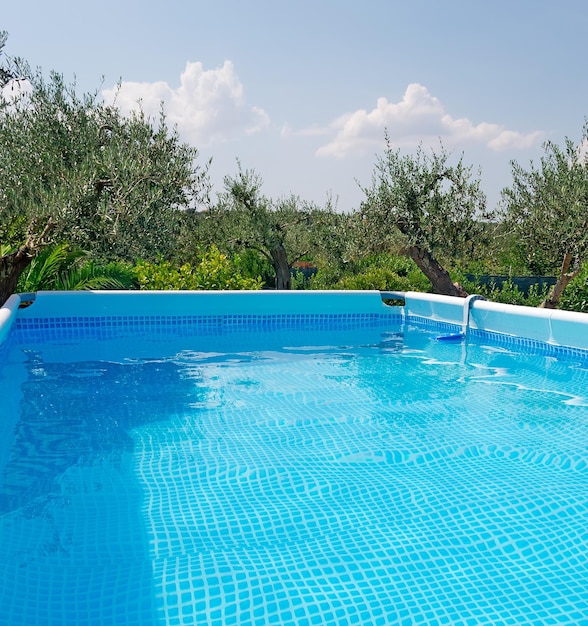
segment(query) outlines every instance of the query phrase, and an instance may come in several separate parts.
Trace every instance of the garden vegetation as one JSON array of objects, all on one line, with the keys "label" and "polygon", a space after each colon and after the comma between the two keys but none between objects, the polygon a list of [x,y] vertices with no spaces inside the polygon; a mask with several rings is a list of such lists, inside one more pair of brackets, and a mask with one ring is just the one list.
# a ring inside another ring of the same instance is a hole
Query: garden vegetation
[{"label": "garden vegetation", "polygon": [[[588,312],[588,120],[584,124],[578,143],[566,137],[562,146],[547,142],[540,163],[512,164],[512,185],[502,191],[502,201],[491,211],[480,188],[481,173],[466,163],[465,155],[452,155],[443,146],[406,155],[393,149],[387,137],[385,151],[375,160],[371,184],[363,188],[364,199],[354,212],[342,214],[329,199],[322,207],[297,196],[267,198],[260,175],[236,163],[236,172],[226,175],[223,188],[213,199],[207,163],[201,163],[197,148],[181,141],[176,130],[167,125],[164,108],[155,121],[139,112],[124,117],[115,105],[107,106],[96,93],[81,95],[55,71],[45,77],[39,70],[32,72],[24,61],[3,55],[8,34],[0,35],[0,305],[13,293],[50,289],[338,289],[418,290],[457,296],[475,292],[497,301]],[[552,276],[550,287],[539,281],[528,289],[519,288],[516,276]],[[486,275],[508,277],[495,284],[480,279]]]}]

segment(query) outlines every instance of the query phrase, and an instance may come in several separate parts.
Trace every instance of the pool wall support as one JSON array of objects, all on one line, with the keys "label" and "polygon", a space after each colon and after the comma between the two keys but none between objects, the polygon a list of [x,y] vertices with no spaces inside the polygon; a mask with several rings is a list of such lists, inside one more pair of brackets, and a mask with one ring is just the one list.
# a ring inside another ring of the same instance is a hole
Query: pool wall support
[{"label": "pool wall support", "polygon": [[[497,303],[478,299],[470,302],[468,330],[473,331],[494,333],[511,337],[518,337],[555,346],[572,347],[588,351],[588,314]],[[464,299],[427,293],[407,292],[404,294],[405,304],[404,310],[406,318],[422,319],[461,326],[464,318]]]},{"label": "pool wall support", "polygon": [[436,340],[443,341],[461,340],[467,338],[470,328],[470,319],[472,303],[477,300],[486,299],[482,296],[473,294],[466,297],[463,304],[463,311],[462,328],[460,332],[452,333],[448,335],[439,335]]},{"label": "pool wall support", "polygon": [[[75,324],[75,318],[136,316],[153,317],[161,316],[286,315],[316,315],[369,314],[397,316],[400,309],[406,321],[437,323],[439,327],[457,333],[489,333],[530,340],[550,345],[588,350],[588,314],[495,303],[475,298],[469,299],[465,331],[464,326],[466,299],[418,292],[341,291],[182,291],[80,291],[76,292],[37,292],[33,304],[20,310],[21,296],[12,295],[0,310],[0,342],[4,341],[16,319],[37,318],[48,319],[67,318]],[[404,307],[389,307],[381,299],[404,300]]]}]

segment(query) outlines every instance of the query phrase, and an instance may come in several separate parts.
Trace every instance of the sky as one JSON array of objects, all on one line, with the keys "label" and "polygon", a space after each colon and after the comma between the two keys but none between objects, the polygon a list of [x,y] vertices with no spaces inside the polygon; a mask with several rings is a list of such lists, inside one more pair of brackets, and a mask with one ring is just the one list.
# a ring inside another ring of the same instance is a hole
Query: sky
[{"label": "sky", "polygon": [[264,194],[275,199],[293,194],[323,207],[330,197],[341,212],[358,208],[371,181],[377,159],[384,153],[386,131],[393,148],[412,155],[420,143],[426,150],[438,150],[441,143],[457,159],[461,154],[480,179],[491,209],[499,202],[501,190],[511,184],[511,161],[526,167],[540,159],[546,140],[562,145],[566,136],[578,142],[588,113],[587,33],[588,3],[584,0],[372,0],[193,0],[158,2],[151,0],[103,0],[99,3],[82,0],[21,0],[7,3],[0,15],[0,29],[8,32],[6,55],[22,57],[46,73],[53,69],[76,83],[78,92],[97,92],[108,102],[115,101],[125,114],[140,102],[145,112],[157,120],[162,101],[169,125],[176,125],[182,140],[198,148],[202,166],[212,157],[210,173],[215,192],[222,191],[224,177],[238,172],[238,163],[262,177]]}]

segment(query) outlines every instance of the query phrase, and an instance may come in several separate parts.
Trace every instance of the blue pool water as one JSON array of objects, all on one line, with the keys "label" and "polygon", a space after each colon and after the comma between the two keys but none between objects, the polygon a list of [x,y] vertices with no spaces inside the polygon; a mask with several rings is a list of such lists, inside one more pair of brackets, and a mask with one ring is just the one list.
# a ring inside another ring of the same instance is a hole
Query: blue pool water
[{"label": "blue pool water", "polygon": [[494,342],[435,342],[438,331],[398,324],[392,326],[316,332],[293,329],[151,337],[139,335],[103,340],[80,337],[20,342],[17,331],[3,350],[0,376],[3,404],[0,432],[0,623],[21,626],[289,625],[588,624],[588,362],[522,352]]}]

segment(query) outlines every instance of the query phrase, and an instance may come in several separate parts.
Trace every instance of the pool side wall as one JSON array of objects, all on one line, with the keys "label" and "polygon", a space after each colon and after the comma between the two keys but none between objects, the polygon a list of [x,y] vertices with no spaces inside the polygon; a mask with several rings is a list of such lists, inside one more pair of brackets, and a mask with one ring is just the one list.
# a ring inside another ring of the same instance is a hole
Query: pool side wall
[{"label": "pool side wall", "polygon": [[[510,337],[517,337],[554,346],[571,347],[588,351],[588,314],[497,303],[481,300],[475,300],[470,303],[469,329],[475,333],[492,333]],[[409,319],[433,321],[446,324],[453,324],[461,328],[464,318],[464,299],[425,293],[407,292],[405,296],[405,314]]]},{"label": "pool side wall", "polygon": [[398,310],[384,305],[378,291],[167,291],[79,291],[75,292],[38,292],[34,303],[29,308],[19,310],[19,318],[29,318],[137,316],[277,315],[342,314],[398,314]]},{"label": "pool side wall", "polygon": [[[398,317],[401,310],[407,320],[461,329],[464,319],[465,299],[426,293],[406,292],[404,309],[384,305],[379,291],[205,291],[201,292],[145,291],[85,291],[81,292],[38,292],[32,305],[19,310],[20,296],[12,296],[0,310],[0,342],[4,341],[16,319],[68,319],[74,323],[76,318],[139,317],[214,316],[349,315],[370,315]],[[486,333],[528,340],[549,345],[588,350],[588,314],[493,303],[482,300],[470,301],[469,330],[475,334]]]}]

